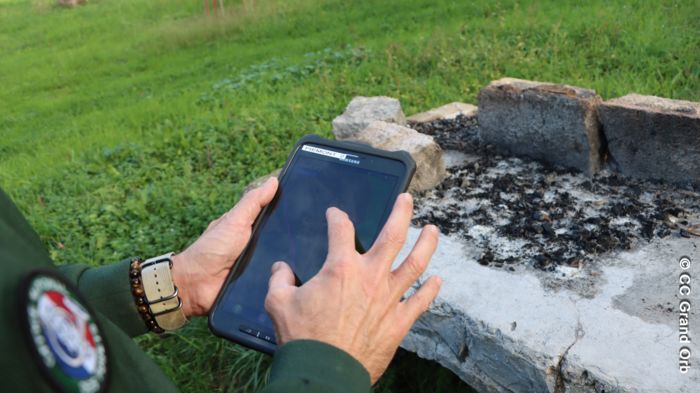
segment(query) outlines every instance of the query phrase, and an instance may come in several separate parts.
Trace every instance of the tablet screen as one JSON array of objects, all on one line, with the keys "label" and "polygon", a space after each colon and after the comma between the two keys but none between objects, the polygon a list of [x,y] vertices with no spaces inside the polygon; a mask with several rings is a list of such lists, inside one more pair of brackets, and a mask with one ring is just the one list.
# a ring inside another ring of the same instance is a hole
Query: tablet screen
[{"label": "tablet screen", "polygon": [[278,194],[253,237],[247,255],[242,259],[223,295],[217,317],[240,326],[241,330],[250,327],[274,344],[274,331],[272,322],[263,308],[272,264],[280,260],[288,263],[302,284],[319,272],[327,254],[328,240],[325,213],[327,208],[334,206],[346,212],[355,226],[356,236],[356,247],[361,253],[370,248],[390,213],[397,191],[398,176],[382,170],[381,158],[373,158],[374,165],[359,165],[359,160],[347,159],[343,160],[303,148],[298,150],[285,175]]}]

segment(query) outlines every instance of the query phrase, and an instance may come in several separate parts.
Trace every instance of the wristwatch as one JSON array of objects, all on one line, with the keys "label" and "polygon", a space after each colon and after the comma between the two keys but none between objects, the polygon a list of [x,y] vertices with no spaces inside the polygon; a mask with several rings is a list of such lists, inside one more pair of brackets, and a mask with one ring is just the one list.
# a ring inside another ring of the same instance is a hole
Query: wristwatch
[{"label": "wristwatch", "polygon": [[160,256],[148,259],[141,264],[141,279],[145,295],[147,305],[157,324],[166,331],[175,330],[185,325],[188,321],[182,309],[182,302],[178,294],[178,289],[173,281],[171,272],[172,264],[172,256],[175,254],[171,252]]}]

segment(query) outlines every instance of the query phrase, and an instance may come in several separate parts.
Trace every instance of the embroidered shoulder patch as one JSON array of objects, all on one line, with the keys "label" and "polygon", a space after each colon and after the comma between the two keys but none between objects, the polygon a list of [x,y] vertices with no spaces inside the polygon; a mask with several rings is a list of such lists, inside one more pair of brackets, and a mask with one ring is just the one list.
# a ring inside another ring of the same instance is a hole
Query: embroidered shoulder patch
[{"label": "embroidered shoulder patch", "polygon": [[20,289],[20,313],[30,345],[43,373],[54,388],[65,393],[97,393],[103,391],[107,384],[108,368],[107,350],[98,326],[93,316],[75,288],[57,273],[47,270],[39,270],[31,273]]}]

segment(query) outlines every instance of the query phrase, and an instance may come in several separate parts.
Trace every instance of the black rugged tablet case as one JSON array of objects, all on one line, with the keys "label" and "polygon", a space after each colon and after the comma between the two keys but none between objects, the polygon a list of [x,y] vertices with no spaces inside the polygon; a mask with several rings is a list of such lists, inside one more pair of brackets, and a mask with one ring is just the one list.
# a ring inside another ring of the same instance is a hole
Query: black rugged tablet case
[{"label": "black rugged tablet case", "polygon": [[[330,140],[313,134],[303,136],[298,140],[288,156],[285,164],[279,176],[280,185],[284,177],[294,155],[303,144],[311,143],[332,148],[338,148],[397,160],[403,163],[407,169],[406,174],[399,186],[402,193],[406,191],[415,173],[416,163],[406,151],[388,151],[375,148],[361,142]],[[231,276],[235,274],[237,266],[246,253],[248,245],[236,262],[219,292],[209,315],[208,322],[210,330],[216,335],[236,342],[247,347],[269,354],[273,353],[277,346],[254,337],[236,334],[234,338],[230,332],[237,331],[238,327],[217,326],[212,320],[224,292],[224,288],[228,285]],[[253,234],[257,231],[262,217],[267,213],[269,204],[261,212],[255,222],[252,229]]]}]

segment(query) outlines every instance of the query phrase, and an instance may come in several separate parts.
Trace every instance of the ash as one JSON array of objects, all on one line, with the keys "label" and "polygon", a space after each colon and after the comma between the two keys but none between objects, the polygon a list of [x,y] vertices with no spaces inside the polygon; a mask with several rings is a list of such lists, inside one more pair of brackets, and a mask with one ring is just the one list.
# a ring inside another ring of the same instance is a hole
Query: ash
[{"label": "ash", "polygon": [[424,123],[413,123],[409,122],[409,126],[419,132],[433,136],[435,140],[443,149],[447,149],[461,151],[474,151],[480,148],[478,137],[478,126],[476,117],[470,116],[459,115],[452,119],[440,119]]},{"label": "ash", "polygon": [[524,269],[556,274],[562,277],[584,270],[591,274],[602,255],[630,249],[641,243],[649,242],[656,238],[693,236],[692,224],[697,223],[700,211],[700,193],[692,189],[681,189],[666,185],[625,179],[615,174],[604,171],[592,178],[579,173],[550,167],[540,163],[509,157],[502,157],[485,148],[470,154],[463,154],[461,162],[448,167],[449,176],[439,186],[416,197],[414,225],[436,224],[444,234],[452,234],[461,237],[480,250],[477,262],[482,265],[512,271]]}]

